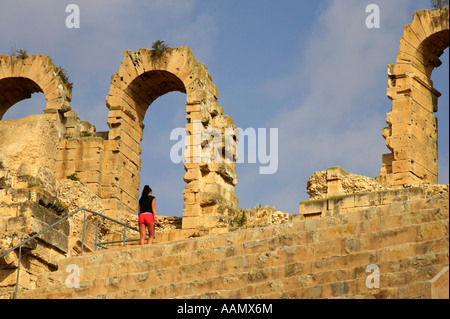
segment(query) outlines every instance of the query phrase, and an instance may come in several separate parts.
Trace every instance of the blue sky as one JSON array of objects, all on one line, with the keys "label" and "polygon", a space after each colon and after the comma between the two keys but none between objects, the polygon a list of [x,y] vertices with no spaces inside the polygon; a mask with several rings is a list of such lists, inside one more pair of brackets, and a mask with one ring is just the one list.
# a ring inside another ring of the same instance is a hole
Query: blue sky
[{"label": "blue sky", "polygon": [[[154,1],[122,0],[71,1],[51,0],[41,1],[17,0],[3,3],[0,7],[0,54],[8,54],[13,49],[25,49],[30,54],[45,54],[50,56],[55,64],[64,68],[74,84],[71,107],[82,119],[95,125],[98,131],[106,131],[108,111],[104,100],[109,91],[111,75],[119,70],[124,51],[150,47],[155,40],[163,40],[171,46],[189,46],[199,62],[207,65],[219,92],[219,104],[239,128],[278,128],[278,171],[271,175],[260,175],[259,164],[243,163],[237,165],[238,182],[236,191],[241,209],[268,205],[289,213],[297,213],[299,201],[308,199],[305,183],[313,173],[331,166],[340,166],[352,173],[373,177],[379,174],[382,153],[389,153],[380,131],[386,126],[385,117],[391,109],[391,101],[386,97],[387,79],[387,65],[395,62],[404,24],[411,24],[414,10],[430,8],[429,0],[338,0],[320,1],[226,0],[158,0]],[[185,125],[185,94],[172,92],[156,100],[147,111],[143,142],[141,185],[150,184],[156,196],[159,215],[181,216],[183,207],[184,171],[183,164],[172,164],[169,154],[174,142],[169,137],[172,130]],[[439,101],[439,182],[447,184],[449,179],[448,124],[448,48],[441,58],[443,65],[434,71],[432,78],[437,89],[443,94]],[[34,94],[32,98],[14,105],[5,115],[4,120],[42,113],[46,103],[43,94]],[[366,29],[366,6],[372,3],[379,5],[381,17],[379,29]],[[72,2],[80,7],[80,29],[67,29],[65,8]]]}]

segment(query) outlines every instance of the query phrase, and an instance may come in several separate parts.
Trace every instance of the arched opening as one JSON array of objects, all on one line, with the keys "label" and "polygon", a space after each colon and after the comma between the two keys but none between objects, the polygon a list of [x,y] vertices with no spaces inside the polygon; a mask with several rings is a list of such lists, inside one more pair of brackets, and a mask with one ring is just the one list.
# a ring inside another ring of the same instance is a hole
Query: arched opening
[{"label": "arched opening", "polygon": [[183,127],[186,122],[185,101],[186,103],[185,87],[182,81],[172,73],[162,70],[155,70],[144,73],[132,81],[125,93],[132,99],[136,112],[136,119],[142,128],[142,139],[140,143],[141,154],[139,195],[147,183],[153,190],[153,195],[158,198],[157,209],[160,215],[175,216],[181,217],[183,213],[183,191],[185,186],[182,179],[185,172],[183,163],[172,163],[170,156],[170,151],[173,143],[170,139],[170,133],[174,128]]},{"label": "arched opening", "polygon": [[[112,75],[110,89],[106,102],[109,112],[107,123],[110,129],[105,145],[104,168],[102,172],[102,199],[109,215],[126,212],[135,214],[141,185],[153,183],[140,175],[146,163],[141,158],[142,149],[147,147],[147,140],[143,141],[145,124],[150,125],[145,118],[149,107],[154,107],[166,112],[168,107],[152,103],[158,98],[174,91],[185,93],[185,115],[184,128],[180,127],[181,121],[174,124],[168,123],[170,129],[166,129],[167,134],[177,127],[177,134],[187,138],[175,142],[170,140],[170,135],[162,138],[163,142],[167,139],[169,147],[162,156],[170,157],[166,163],[173,163],[173,145],[178,151],[186,150],[186,155],[178,154],[177,165],[183,162],[185,171],[183,175],[184,184],[183,199],[183,215],[182,230],[192,230],[199,226],[208,227],[217,227],[224,218],[238,209],[238,199],[233,191],[237,181],[235,170],[235,162],[226,162],[224,157],[209,161],[208,153],[204,159],[203,149],[208,145],[207,151],[224,150],[226,141],[213,139],[212,135],[204,134],[212,130],[225,136],[226,131],[235,129],[233,121],[217,103],[218,91],[214,84],[206,66],[198,63],[188,47],[170,48],[161,58],[154,58],[152,50],[141,49],[137,52],[125,51],[123,60],[118,72]],[[233,139],[231,147],[234,151],[237,139]],[[151,123],[154,114],[150,111],[148,115]],[[167,193],[173,193],[173,187],[168,187]],[[174,104],[182,104],[181,99]],[[180,213],[166,212],[171,215]],[[180,164],[177,169],[182,170]]]},{"label": "arched opening", "polygon": [[176,76],[168,71],[159,70],[155,70],[144,73],[132,81],[126,92],[137,105],[137,116],[140,123],[143,123],[147,108],[158,98],[170,92],[175,91],[186,93],[185,87],[182,81]]},{"label": "arched opening", "polygon": [[433,81],[434,87],[442,94],[438,100],[438,110],[435,114],[437,118],[438,122],[438,184],[449,184],[449,109],[449,52],[448,48],[440,58],[443,64],[439,67],[434,69],[431,78]]},{"label": "arched opening", "polygon": [[[0,55],[0,63],[2,70],[0,77],[0,119],[2,119],[7,110],[15,104],[23,100],[30,98],[33,93],[42,92],[45,96],[44,113],[52,117],[57,121],[59,120],[58,114],[66,112],[71,109],[70,102],[72,94],[71,89],[72,85],[62,69],[55,66],[49,57],[45,55],[11,56]],[[40,112],[32,112],[35,114]]]},{"label": "arched opening", "polygon": [[172,92],[159,97],[155,100],[148,109],[144,122],[143,138],[141,142],[142,151],[141,156],[140,191],[142,191],[144,185],[148,184],[153,189],[153,193],[157,198],[157,206],[158,214],[165,216],[176,216],[181,217],[183,213],[183,192],[185,185],[183,181],[183,176],[185,172],[183,163],[175,163],[171,161],[170,154],[171,149],[176,141],[170,141],[170,132],[177,127],[184,127],[186,114],[184,106],[186,95],[178,92]]},{"label": "arched opening", "polygon": [[46,101],[45,95],[42,93],[35,93],[28,99],[26,99],[19,102],[10,107],[3,116],[2,120],[14,120],[37,114],[44,114],[43,110],[45,109]]},{"label": "arched opening", "polygon": [[425,74],[432,82],[433,88],[439,91],[440,95],[435,103],[434,115],[436,116],[436,124],[437,136],[435,141],[437,149],[437,183],[442,184],[447,184],[449,179],[448,175],[449,171],[448,165],[449,157],[449,150],[448,146],[449,140],[448,120],[449,112],[449,87],[448,76],[449,72],[448,65],[448,56],[449,36],[449,29],[434,33],[424,40],[418,50],[422,54],[421,59],[426,67]]},{"label": "arched opening", "polygon": [[19,119],[31,115],[38,114],[46,108],[46,99],[40,87],[33,81],[27,78],[12,77],[10,78],[5,78],[0,80],[0,120]]}]

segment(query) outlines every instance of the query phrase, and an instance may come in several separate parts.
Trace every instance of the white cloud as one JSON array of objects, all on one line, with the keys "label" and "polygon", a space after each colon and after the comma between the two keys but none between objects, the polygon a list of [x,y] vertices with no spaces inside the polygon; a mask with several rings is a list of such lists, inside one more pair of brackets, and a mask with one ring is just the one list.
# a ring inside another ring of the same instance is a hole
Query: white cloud
[{"label": "white cloud", "polygon": [[[302,44],[303,52],[293,63],[293,72],[285,77],[268,81],[266,86],[279,100],[281,112],[266,125],[279,128],[279,171],[265,183],[260,183],[257,191],[250,195],[247,188],[246,196],[263,199],[270,195],[270,200],[278,209],[294,212],[298,212],[298,201],[307,199],[306,190],[307,179],[316,171],[324,170],[328,167],[337,165],[353,173],[374,177],[380,173],[382,153],[388,153],[381,131],[385,124],[385,114],[390,111],[390,102],[386,96],[387,79],[387,65],[394,62],[398,48],[398,39],[403,35],[403,24],[410,23],[412,12],[408,10],[409,2],[379,1],[382,16],[380,29],[367,29],[364,22],[368,14],[365,12],[366,4],[358,0],[338,1],[330,1],[329,7],[319,16],[308,41]],[[243,179],[252,173],[244,173]]]}]

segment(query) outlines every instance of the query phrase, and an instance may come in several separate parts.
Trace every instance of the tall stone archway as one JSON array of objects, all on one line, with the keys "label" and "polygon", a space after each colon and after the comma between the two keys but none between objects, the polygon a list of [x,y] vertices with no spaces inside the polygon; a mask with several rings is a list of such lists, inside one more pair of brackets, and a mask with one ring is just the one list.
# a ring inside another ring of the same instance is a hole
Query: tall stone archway
[{"label": "tall stone archway", "polygon": [[[187,184],[184,191],[183,228],[190,229],[199,226],[215,226],[220,218],[238,207],[238,201],[234,190],[237,180],[235,169],[237,136],[234,136],[233,141],[231,161],[225,159],[226,154],[221,154],[221,161],[205,162],[197,151],[212,141],[202,139],[204,131],[212,129],[224,136],[227,129],[235,130],[232,119],[223,113],[223,109],[217,103],[218,92],[206,67],[197,61],[189,48],[185,47],[169,48],[156,58],[154,50],[142,49],[136,52],[125,51],[123,61],[118,72],[111,77],[111,86],[106,102],[109,109],[108,124],[110,128],[107,145],[109,150],[104,161],[102,188],[102,198],[107,198],[106,210],[136,212],[139,193],[141,161],[140,154],[144,126],[143,121],[147,110],[154,100],[167,93],[174,91],[186,93],[186,116],[187,122],[185,126],[188,135],[185,142],[185,171],[184,179]],[[224,150],[225,139],[221,137],[220,144]]]},{"label": "tall stone archway", "polygon": [[42,92],[45,96],[47,103],[44,112],[59,119],[59,113],[63,113],[71,109],[69,102],[71,101],[71,89],[68,84],[63,78],[61,69],[55,66],[50,58],[45,55],[30,55],[18,56],[0,55],[0,120],[10,107],[24,99],[30,98],[32,93]]},{"label": "tall stone archway", "polygon": [[441,94],[433,87],[433,83],[430,78],[434,68],[441,65],[439,58],[445,49],[449,47],[449,6],[441,9],[415,11],[412,24],[404,26],[404,35],[400,40],[400,47],[395,64],[390,64],[388,68],[388,84],[387,95],[392,101],[392,112],[387,113],[386,120],[389,126],[383,129],[382,134],[391,153],[383,154],[383,165],[377,178],[383,185],[397,187],[425,182],[436,184],[438,179],[437,158],[437,119],[433,114],[437,109],[438,98]]}]

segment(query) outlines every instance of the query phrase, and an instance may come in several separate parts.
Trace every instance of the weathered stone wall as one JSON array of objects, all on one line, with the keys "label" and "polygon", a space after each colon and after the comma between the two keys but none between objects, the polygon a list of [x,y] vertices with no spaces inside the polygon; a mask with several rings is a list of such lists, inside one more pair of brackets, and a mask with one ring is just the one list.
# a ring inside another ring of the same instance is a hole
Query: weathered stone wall
[{"label": "weathered stone wall", "polygon": [[[0,254],[13,247],[29,237],[57,221],[67,213],[67,207],[57,199],[56,183],[53,172],[57,151],[55,140],[58,141],[58,130],[54,121],[46,115],[35,115],[24,119],[9,121],[0,121]],[[33,241],[26,245],[23,250],[22,266],[28,270],[23,272],[20,283],[20,287],[33,287],[37,275],[53,267],[55,258],[64,256],[68,251],[69,224],[64,222],[41,236],[39,241]],[[15,286],[17,262],[17,252],[13,252],[0,260],[0,289],[7,289]]]},{"label": "weathered stone wall", "polygon": [[[12,188],[0,189],[0,236],[0,255],[15,246],[59,220],[67,213],[67,209],[58,199],[39,187],[13,189]],[[19,289],[35,287],[36,279],[38,275],[55,269],[57,260],[66,256],[69,250],[69,223],[65,221],[54,227],[49,231],[40,235],[38,240],[33,240],[22,246],[21,269],[19,284]],[[11,291],[15,287],[18,264],[18,249],[0,258],[0,299]]]},{"label": "weathered stone wall", "polygon": [[[61,116],[64,124],[64,133],[63,138],[58,141],[58,153],[56,162],[54,167],[55,177],[58,181],[68,177],[80,181],[94,193],[102,198],[101,189],[102,179],[103,161],[106,156],[104,153],[112,150],[107,147],[111,144],[106,141],[107,132],[96,132],[95,127],[88,123],[81,121],[74,111],[70,111]],[[104,198],[106,202],[108,197]]]},{"label": "weathered stone wall", "polygon": [[326,170],[314,173],[308,181],[307,189],[311,199],[305,201],[301,201],[299,205],[299,213],[308,218],[320,217],[323,214],[346,213],[368,208],[388,205],[394,202],[413,200],[417,200],[439,194],[444,194],[449,192],[449,185],[435,185],[424,183],[420,184],[415,187],[409,187],[398,189],[387,188],[379,184],[373,179],[363,176],[352,174],[339,167],[331,167]]},{"label": "weathered stone wall", "polygon": [[390,189],[380,184],[374,179],[364,176],[350,173],[341,168],[336,166],[337,167],[330,167],[325,171],[319,171],[314,173],[307,181],[307,192],[310,196],[310,200],[325,198],[331,196],[364,192],[370,192],[387,189]]},{"label": "weathered stone wall", "polygon": [[[241,229],[233,232],[147,246],[92,253],[85,256],[65,259],[59,262],[57,271],[40,276],[35,290],[21,291],[20,298],[247,298],[431,298],[448,298],[448,239],[448,193],[417,198],[402,196],[402,200],[389,202],[384,205],[363,207],[352,211],[323,211],[320,218],[304,219],[302,215],[293,216],[289,222],[278,225]],[[65,281],[68,275],[65,269],[68,264],[76,264],[80,270],[80,288],[66,288]],[[379,285],[375,287],[366,283],[374,273],[368,267],[378,267]],[[378,199],[377,191],[371,195]]]},{"label": "weathered stone wall", "polygon": [[[183,178],[187,185],[184,192],[183,229],[194,229],[201,224],[213,228],[224,217],[239,209],[234,190],[237,180],[235,169],[237,135],[232,135],[231,139],[225,140],[225,131],[236,129],[231,119],[217,103],[218,92],[206,67],[196,60],[189,48],[168,48],[156,59],[153,50],[141,49],[137,52],[125,51],[124,58],[118,72],[111,77],[111,88],[105,103],[109,109],[107,121],[111,131],[105,132],[96,132],[95,127],[79,118],[70,108],[71,92],[70,83],[62,70],[54,65],[49,57],[42,55],[0,56],[0,118],[11,106],[37,92],[44,92],[47,102],[45,113],[54,120],[57,131],[57,137],[49,137],[48,141],[59,148],[56,155],[50,162],[57,181],[68,176],[78,179],[101,198],[106,214],[113,218],[120,219],[122,215],[136,212],[139,193],[141,161],[140,157],[144,115],[151,103],[160,96],[172,91],[186,92],[186,129],[189,133],[185,141],[186,173]],[[214,148],[206,152],[207,145],[221,148],[219,157],[210,159],[214,154]],[[1,176],[1,182],[6,184],[6,176]],[[222,135],[219,141],[215,137],[217,133]]]},{"label": "weathered stone wall", "polygon": [[57,155],[57,151],[55,142],[58,141],[58,131],[53,120],[45,115],[36,115],[19,120],[0,121],[0,169],[2,172],[0,176],[1,183],[4,187],[21,188],[25,188],[30,185],[39,186],[54,195],[55,193],[55,179],[53,175],[53,171]]}]

